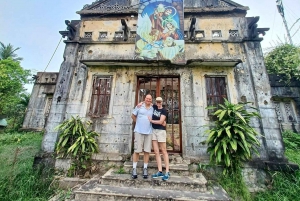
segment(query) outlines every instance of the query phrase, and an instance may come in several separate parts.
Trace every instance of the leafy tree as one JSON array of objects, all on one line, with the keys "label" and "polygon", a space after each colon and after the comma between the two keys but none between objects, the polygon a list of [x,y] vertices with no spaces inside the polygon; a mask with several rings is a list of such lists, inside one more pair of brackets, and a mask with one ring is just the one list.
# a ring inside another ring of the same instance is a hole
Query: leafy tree
[{"label": "leafy tree", "polygon": [[300,47],[288,44],[281,44],[268,53],[265,57],[265,64],[269,73],[272,74],[283,75],[284,79],[287,84],[290,83],[291,79],[294,78],[298,80],[300,80]]},{"label": "leafy tree", "polygon": [[7,58],[9,59],[0,60],[0,115],[2,115],[7,116],[15,105],[20,104],[20,102],[22,98],[21,94],[25,91],[23,87],[24,84],[28,83],[28,78],[30,75],[30,70],[25,70],[21,67],[19,61],[15,61],[11,58]]},{"label": "leafy tree", "polygon": [[30,98],[30,94],[26,93],[22,93],[14,97],[14,101],[10,105],[9,109],[6,113],[6,115],[8,118],[8,125],[6,129],[14,131],[19,129],[22,125],[24,120],[26,110],[29,103]]},{"label": "leafy tree", "polygon": [[9,43],[8,45],[4,45],[1,41],[0,44],[0,60],[2,60],[6,59],[11,58],[15,61],[20,61],[24,59],[20,57],[18,57],[18,56],[15,52],[21,48],[19,47],[15,48]]}]

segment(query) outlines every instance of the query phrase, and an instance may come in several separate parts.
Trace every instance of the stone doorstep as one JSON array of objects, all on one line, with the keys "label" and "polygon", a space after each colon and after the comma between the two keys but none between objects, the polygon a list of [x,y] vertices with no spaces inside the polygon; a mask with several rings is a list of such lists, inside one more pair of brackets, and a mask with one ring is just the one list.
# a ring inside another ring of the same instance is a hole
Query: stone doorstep
[{"label": "stone doorstep", "polygon": [[[189,173],[189,168],[187,164],[169,164],[170,173],[173,175],[182,175],[187,176],[191,173]],[[147,168],[150,175],[150,173],[152,174],[156,173],[158,171],[157,164],[156,162],[149,162]],[[123,166],[124,169],[126,173],[130,173],[131,175],[132,167],[132,161],[126,161]],[[143,161],[139,161],[137,165],[138,172],[142,172],[143,168]],[[162,162],[163,171],[165,171],[165,164]]]},{"label": "stone doorstep", "polygon": [[114,201],[123,200],[129,200],[140,201],[149,200],[153,201],[161,200],[172,201],[170,200],[177,201],[184,201],[182,200],[191,201],[227,201],[231,200],[227,194],[221,187],[217,186],[212,188],[211,190],[204,193],[202,192],[180,191],[145,188],[120,187],[105,185],[97,184],[99,183],[95,182],[91,185],[87,183],[88,187],[74,191],[75,195],[75,201],[83,201],[81,200],[90,201],[109,201],[116,200]]},{"label": "stone doorstep", "polygon": [[[176,163],[181,164],[181,163],[190,165],[190,160],[188,159],[184,159],[179,155],[181,154],[175,154],[169,153],[169,159],[170,163]],[[156,158],[154,153],[150,153],[149,156],[149,162],[156,162]],[[141,153],[139,155],[139,161],[143,161],[143,155],[145,154]],[[162,155],[163,154],[160,154],[161,160],[164,161],[164,159]],[[131,157],[131,162],[132,160],[132,155]]]},{"label": "stone doorstep", "polygon": [[[188,165],[186,164],[176,164],[170,163],[169,165],[170,171],[171,169],[173,170],[177,170],[188,171],[189,169]],[[157,170],[157,163],[155,162],[149,162],[148,164],[148,168],[156,168]],[[124,163],[124,167],[128,167],[132,168],[133,162],[131,161],[127,161],[125,162]],[[139,168],[143,168],[143,166],[144,162],[142,161],[138,161],[137,166]],[[163,161],[162,164],[162,165],[164,169],[165,165]]]},{"label": "stone doorstep", "polygon": [[117,169],[111,168],[108,172],[103,175],[99,181],[100,184],[107,185],[123,187],[142,188],[151,188],[167,190],[176,190],[180,191],[182,190],[186,191],[205,192],[207,191],[207,181],[204,176],[200,173],[195,174],[194,177],[179,176],[175,176],[171,175],[169,181],[162,181],[162,178],[152,179],[150,173],[148,179],[143,179],[142,175],[138,175],[138,179],[132,179],[130,174],[120,174],[116,173]]}]

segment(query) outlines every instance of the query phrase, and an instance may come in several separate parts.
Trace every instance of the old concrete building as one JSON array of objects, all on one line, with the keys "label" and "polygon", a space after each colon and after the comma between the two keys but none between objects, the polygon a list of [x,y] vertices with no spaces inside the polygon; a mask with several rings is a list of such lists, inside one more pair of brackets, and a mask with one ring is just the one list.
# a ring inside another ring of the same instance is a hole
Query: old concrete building
[{"label": "old concrete building", "polygon": [[36,78],[34,86],[32,92],[31,97],[28,108],[27,109],[22,128],[22,130],[31,130],[40,131],[44,130],[49,114],[52,102],[52,98],[55,90],[56,82],[57,84],[58,73],[46,72],[38,72],[36,76]]},{"label": "old concrete building", "polygon": [[[121,160],[132,153],[133,125],[130,117],[134,106],[144,98],[146,94],[151,93],[153,97],[161,96],[168,111],[167,123],[168,145],[169,154],[175,153],[180,154],[184,159],[207,160],[206,146],[200,143],[206,139],[204,125],[210,124],[211,116],[205,108],[222,102],[223,98],[227,98],[232,102],[252,102],[262,116],[262,120],[253,120],[252,125],[262,134],[259,160],[266,161],[274,160],[279,161],[284,160],[284,148],[279,124],[277,118],[275,106],[271,99],[271,89],[263,58],[260,42],[267,29],[257,27],[258,17],[245,17],[249,8],[228,0],[185,0],[182,6],[178,0],[111,0],[107,1],[97,1],[85,6],[77,13],[81,16],[81,20],[67,21],[68,31],[61,31],[62,36],[67,36],[63,62],[59,71],[54,94],[49,88],[49,93],[33,94],[34,97],[42,98],[42,102],[36,110],[32,109],[28,111],[24,127],[34,127],[43,128],[45,118],[40,117],[38,122],[30,119],[35,111],[41,111],[45,113],[43,106],[52,104],[46,119],[45,134],[42,145],[43,152],[53,152],[59,134],[53,129],[64,120],[77,115],[93,121],[93,129],[101,135],[98,140],[100,152],[95,158],[101,160]],[[177,32],[171,37],[152,40],[155,34],[166,34],[166,26],[161,31],[153,28],[157,24],[155,15],[160,11],[166,11],[168,7],[172,14],[161,19],[166,20],[171,16],[172,20],[177,22]],[[146,37],[147,23],[152,23],[152,31]],[[139,26],[145,26],[144,30],[138,30]],[[168,45],[166,40],[171,40],[172,44]],[[153,10],[149,11],[150,5]]]},{"label": "old concrete building", "polygon": [[300,132],[300,126],[299,122],[300,118],[300,83],[297,79],[292,79],[289,85],[283,82],[284,76],[280,75],[269,75],[269,77],[271,88],[272,99],[274,103],[279,123],[281,130],[291,130],[295,132]]}]

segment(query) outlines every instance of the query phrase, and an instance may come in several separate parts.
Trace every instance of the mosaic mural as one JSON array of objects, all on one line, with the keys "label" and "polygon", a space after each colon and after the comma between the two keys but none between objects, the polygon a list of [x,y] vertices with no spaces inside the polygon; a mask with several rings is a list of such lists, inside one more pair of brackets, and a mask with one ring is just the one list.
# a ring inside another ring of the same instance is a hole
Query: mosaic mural
[{"label": "mosaic mural", "polygon": [[185,63],[184,48],[183,8],[183,0],[155,0],[151,1],[147,0],[141,0],[139,7],[139,12],[137,28],[137,33],[135,51],[135,58],[138,60],[169,60],[173,63],[178,64]]}]

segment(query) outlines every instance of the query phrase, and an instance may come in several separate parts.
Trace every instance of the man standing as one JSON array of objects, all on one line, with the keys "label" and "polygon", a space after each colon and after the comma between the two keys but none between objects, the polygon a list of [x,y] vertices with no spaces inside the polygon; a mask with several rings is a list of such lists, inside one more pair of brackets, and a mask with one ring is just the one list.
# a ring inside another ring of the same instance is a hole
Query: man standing
[{"label": "man standing", "polygon": [[144,159],[143,178],[148,178],[148,173],[147,169],[149,158],[149,153],[151,152],[152,132],[152,125],[147,117],[150,116],[150,118],[153,114],[152,100],[152,96],[149,94],[145,96],[145,100],[141,107],[135,107],[135,108],[132,113],[131,117],[136,124],[135,126],[134,133],[135,137],[134,138],[134,146],[133,163],[132,178],[135,179],[137,178],[137,163],[139,159],[139,153],[144,152]]}]

